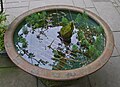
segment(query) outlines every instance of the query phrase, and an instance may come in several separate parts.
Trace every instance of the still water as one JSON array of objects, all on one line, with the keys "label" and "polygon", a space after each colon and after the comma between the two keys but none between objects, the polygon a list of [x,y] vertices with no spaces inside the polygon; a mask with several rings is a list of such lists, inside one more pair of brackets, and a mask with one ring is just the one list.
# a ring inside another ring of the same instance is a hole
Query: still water
[{"label": "still water", "polygon": [[[82,16],[80,17],[85,17],[81,22],[79,18],[76,18],[81,16],[78,16],[79,12],[70,11],[66,10],[48,10],[50,11],[45,11],[32,14],[24,19],[18,27],[15,32],[14,37],[14,42],[16,49],[16,50],[25,60],[34,65],[43,68],[53,70],[66,70],[78,68],[85,66],[90,63],[97,59],[100,55],[104,49],[104,47],[105,41],[103,32],[101,31],[98,33],[96,29],[99,27],[99,24],[95,22],[95,21],[88,17],[84,14],[79,14]],[[65,29],[67,30],[65,31],[71,33],[71,35],[67,34],[63,36],[61,36],[61,32]],[[97,40],[101,40],[103,43],[96,45]],[[67,24],[71,23],[69,22],[73,22],[73,28]],[[90,26],[88,25],[92,25],[92,29]],[[82,34],[86,34],[82,36],[81,37]],[[96,39],[99,37],[101,39]],[[94,51],[97,51],[95,54]],[[91,54],[91,55],[89,54],[90,52]],[[86,21],[87,19],[87,23]],[[94,56],[93,54],[94,52]]]}]

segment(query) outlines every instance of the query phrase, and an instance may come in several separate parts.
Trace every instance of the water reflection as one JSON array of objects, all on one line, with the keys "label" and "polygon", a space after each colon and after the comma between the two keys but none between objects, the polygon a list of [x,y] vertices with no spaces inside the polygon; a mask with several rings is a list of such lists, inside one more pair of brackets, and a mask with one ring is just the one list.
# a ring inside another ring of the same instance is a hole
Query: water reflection
[{"label": "water reflection", "polygon": [[66,70],[78,68],[86,65],[90,63],[96,59],[102,52],[104,49],[105,40],[104,37],[104,33],[102,27],[92,20],[85,14],[81,14],[77,12],[70,11],[64,10],[52,10],[50,11],[46,11],[35,13],[29,16],[25,19],[25,23],[20,25],[18,25],[22,27],[18,27],[18,31],[16,31],[16,36],[14,40],[16,48],[18,52],[25,60],[34,65],[37,66],[48,69],[55,70]]}]

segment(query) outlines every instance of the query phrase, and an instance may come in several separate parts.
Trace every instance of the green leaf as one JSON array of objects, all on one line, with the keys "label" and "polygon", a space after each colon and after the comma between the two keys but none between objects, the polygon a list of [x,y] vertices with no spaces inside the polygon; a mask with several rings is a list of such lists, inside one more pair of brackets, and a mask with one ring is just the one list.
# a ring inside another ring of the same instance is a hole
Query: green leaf
[{"label": "green leaf", "polygon": [[41,15],[42,13],[42,16],[40,16],[45,18],[47,14],[46,11],[42,11]]},{"label": "green leaf", "polygon": [[89,40],[84,39],[81,41],[81,45],[89,46],[91,44],[87,41]]},{"label": "green leaf", "polygon": [[85,10],[82,14],[82,26],[86,25],[84,26],[87,27],[88,23],[88,18],[89,18]]},{"label": "green leaf", "polygon": [[8,16],[4,13],[1,13],[0,16],[0,24],[2,21],[6,21],[8,19],[6,17]]},{"label": "green leaf", "polygon": [[96,28],[96,32],[100,34],[102,33],[103,35],[104,31],[105,30],[101,27],[103,26],[97,26]]},{"label": "green leaf", "polygon": [[4,45],[4,34],[6,30],[8,25],[7,25],[6,21],[7,19],[7,15],[5,13],[1,13],[0,16],[0,51],[4,51],[5,50]]},{"label": "green leaf", "polygon": [[84,39],[84,32],[79,30],[77,34],[79,42],[80,41],[83,39]]},{"label": "green leaf", "polygon": [[31,15],[26,18],[26,22],[31,26],[32,26],[33,29],[40,28],[40,27],[44,27],[44,23],[47,27],[46,21],[47,13],[45,11],[41,11],[43,12],[35,13]]},{"label": "green leaf", "polygon": [[87,48],[89,48],[89,51],[94,52],[95,50],[95,46],[93,45],[91,45]]},{"label": "green leaf", "polygon": [[95,51],[96,52],[95,46],[94,45],[90,45],[88,48],[88,55],[91,59],[95,53],[96,55]]},{"label": "green leaf", "polygon": [[58,56],[59,55],[57,50],[53,50],[54,56]]},{"label": "green leaf", "polygon": [[77,14],[77,16],[75,20],[75,22],[79,24],[80,22],[81,24],[81,14]]},{"label": "green leaf", "polygon": [[62,25],[64,26],[68,24],[69,22],[67,18],[63,17],[62,18]]},{"label": "green leaf", "polygon": [[22,42],[22,48],[27,48],[27,44],[28,45],[25,41],[23,44]]},{"label": "green leaf", "polygon": [[88,16],[85,10],[82,15],[83,20],[87,21],[88,20]]},{"label": "green leaf", "polygon": [[79,50],[77,45],[73,45],[72,47],[72,51],[78,51]]},{"label": "green leaf", "polygon": [[103,35],[99,35],[98,37],[97,35],[94,45],[95,45],[97,49],[102,51],[104,48],[104,39]]},{"label": "green leaf", "polygon": [[21,37],[23,36],[18,36],[17,41],[21,43],[22,43],[22,47],[25,48],[27,47],[28,43],[25,38]]}]

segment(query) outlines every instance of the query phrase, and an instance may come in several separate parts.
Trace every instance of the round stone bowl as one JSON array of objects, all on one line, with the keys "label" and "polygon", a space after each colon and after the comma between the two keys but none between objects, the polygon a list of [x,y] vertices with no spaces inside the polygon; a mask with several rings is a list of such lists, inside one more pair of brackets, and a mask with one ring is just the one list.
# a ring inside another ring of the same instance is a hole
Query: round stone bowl
[{"label": "round stone bowl", "polygon": [[[107,23],[98,16],[95,14],[89,11],[82,8],[72,6],[60,5],[54,5],[50,6],[46,6],[37,8],[26,12],[21,15],[14,20],[9,27],[10,28],[6,31],[4,39],[5,47],[7,53],[10,58],[18,67],[27,72],[35,76],[45,79],[57,81],[64,81],[77,79],[83,77],[92,73],[93,73],[101,68],[109,59],[113,51],[114,45],[114,41],[112,31],[111,32],[110,28]],[[85,10],[89,17],[90,17],[99,24],[103,27],[105,33],[105,37],[106,41],[104,50],[103,52],[96,60],[89,64],[83,67],[69,70],[50,70],[38,67],[33,65],[29,63],[20,56],[17,52],[15,48],[13,39],[14,37],[14,32],[15,32],[17,27],[24,19],[26,17],[34,13],[39,12],[45,10],[49,10],[51,9],[68,9],[74,11],[76,11],[82,13],[83,13]]]}]

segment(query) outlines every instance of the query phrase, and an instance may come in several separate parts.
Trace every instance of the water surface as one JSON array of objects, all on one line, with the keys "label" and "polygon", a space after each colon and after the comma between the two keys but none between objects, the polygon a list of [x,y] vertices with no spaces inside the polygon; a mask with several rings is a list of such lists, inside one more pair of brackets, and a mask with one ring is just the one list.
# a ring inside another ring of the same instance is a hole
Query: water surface
[{"label": "water surface", "polygon": [[[85,16],[78,12],[67,10],[60,10],[54,9],[56,10],[52,10],[40,12],[32,14],[24,19],[19,26],[18,26],[14,35],[14,43],[17,51],[25,60],[34,65],[43,68],[53,70],[66,70],[78,68],[85,66],[90,63],[97,59],[103,51],[104,50],[105,42],[104,34],[102,31],[104,30],[96,30],[98,29],[102,29],[99,24],[89,17],[86,20],[86,14]],[[74,28],[72,32],[72,36],[67,40],[64,38],[60,36],[60,30],[70,22],[74,22]],[[78,14],[80,14],[79,18],[81,17],[81,22],[80,19],[75,19],[77,18]],[[96,45],[98,42],[103,42],[97,45]],[[81,33],[85,34],[82,38],[82,34]],[[85,17],[84,19],[82,18]],[[89,45],[91,46],[86,46]],[[80,36],[79,34],[80,32]]]}]

